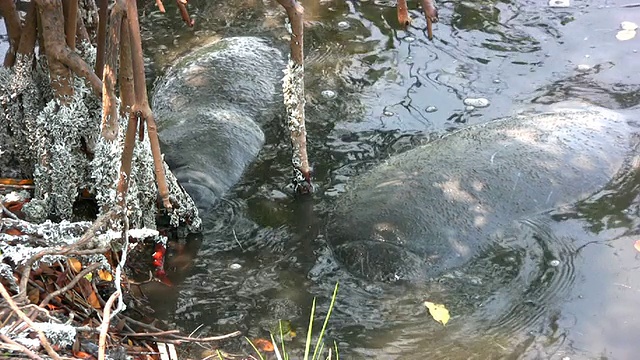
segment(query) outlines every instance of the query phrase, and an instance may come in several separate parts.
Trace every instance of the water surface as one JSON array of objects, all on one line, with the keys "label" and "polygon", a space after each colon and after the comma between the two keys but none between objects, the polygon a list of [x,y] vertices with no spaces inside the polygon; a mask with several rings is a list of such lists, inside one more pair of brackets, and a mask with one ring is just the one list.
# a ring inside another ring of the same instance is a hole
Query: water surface
[{"label": "water surface", "polygon": [[[170,300],[157,305],[163,316],[189,331],[201,325],[198,335],[241,330],[250,337],[265,337],[279,318],[290,320],[300,335],[305,332],[311,299],[317,297],[321,316],[325,313],[335,281],[342,286],[326,339],[338,342],[343,358],[428,359],[521,358],[634,358],[640,349],[636,334],[640,333],[638,255],[632,246],[638,235],[638,179],[634,172],[574,208],[559,209],[506,230],[489,244],[484,252],[466,267],[419,285],[370,283],[350,276],[336,263],[322,235],[323,223],[334,199],[343,193],[347,180],[389,157],[454,129],[526,109],[570,99],[579,99],[614,109],[627,109],[640,103],[640,39],[622,42],[615,39],[621,21],[640,22],[640,7],[627,1],[572,1],[569,8],[552,8],[544,1],[447,1],[438,3],[441,22],[434,27],[434,41],[426,40],[424,18],[413,1],[409,4],[414,24],[407,30],[398,30],[393,1],[306,1],[306,81],[309,146],[318,192],[312,200],[293,199],[287,184],[290,174],[288,140],[278,122],[266,127],[267,143],[255,164],[214,213],[203,215],[211,220],[191,267],[176,275],[182,281]],[[170,16],[159,15],[150,5],[143,23],[150,78],[161,74],[171,61],[191,47],[217,37],[248,34],[266,36],[287,50],[283,13],[276,4],[249,0],[215,1],[189,1],[197,26],[188,30],[168,4]],[[453,316],[446,328],[432,321],[422,303],[425,299],[446,304]],[[462,101],[469,97],[482,97],[491,101],[487,108],[468,108]],[[225,344],[229,349],[246,350],[246,345],[234,341]]]}]

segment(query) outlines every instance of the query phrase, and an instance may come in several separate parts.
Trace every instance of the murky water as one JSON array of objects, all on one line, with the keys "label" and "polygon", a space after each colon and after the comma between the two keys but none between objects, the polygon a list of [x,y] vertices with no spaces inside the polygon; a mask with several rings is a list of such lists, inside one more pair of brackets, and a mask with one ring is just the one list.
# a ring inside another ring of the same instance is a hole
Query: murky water
[{"label": "murky water", "polygon": [[[160,315],[189,331],[201,326],[196,335],[212,335],[240,329],[250,337],[266,337],[279,318],[290,320],[300,335],[294,340],[301,349],[312,297],[318,298],[320,316],[325,314],[335,282],[340,282],[339,294],[326,339],[338,342],[342,358],[427,359],[524,358],[595,358],[632,359],[640,351],[639,262],[632,243],[639,238],[640,202],[637,198],[640,181],[634,172],[574,208],[562,209],[530,219],[490,240],[481,254],[467,266],[421,284],[382,284],[354,278],[337,264],[322,235],[324,222],[333,200],[344,192],[346,181],[395,153],[401,152],[453,129],[485,121],[529,107],[577,98],[616,110],[640,104],[640,37],[624,42],[615,40],[621,21],[640,23],[640,6],[629,1],[572,1],[569,8],[551,8],[546,1],[451,1],[438,3],[441,22],[434,27],[434,42],[426,41],[425,22],[414,1],[410,5],[414,25],[406,31],[398,30],[394,1],[369,1],[307,1],[306,54],[307,115],[310,149],[318,192],[313,199],[293,199],[287,186],[290,174],[288,139],[277,122],[266,127],[267,143],[258,160],[214,213],[204,215],[211,221],[202,238],[188,246],[186,253],[198,253],[191,262],[175,262],[177,287],[154,299]],[[282,10],[273,2],[242,0],[219,2],[191,0],[189,7],[198,24],[194,29],[185,28],[171,3],[166,4],[173,16],[159,15],[151,5],[143,22],[150,81],[180,54],[215,37],[250,34],[270,37],[287,49]],[[447,304],[453,318],[445,328],[433,321],[422,304],[426,300]],[[488,98],[489,107],[469,109],[464,98]],[[224,344],[230,350],[248,349],[240,340]]]},{"label": "murky water", "polygon": [[[268,143],[243,180],[213,214],[205,214],[215,223],[206,231],[192,267],[177,277],[184,278],[174,301],[164,302],[165,316],[188,330],[203,324],[202,333],[219,333],[238,329],[253,337],[265,337],[278,318],[289,319],[301,334],[305,330],[312,298],[318,296],[321,315],[325,313],[334,284],[340,282],[340,290],[327,338],[338,342],[343,358],[461,359],[484,358],[633,358],[640,348],[636,339],[640,329],[638,256],[633,247],[638,231],[638,180],[634,173],[575,208],[560,210],[532,219],[497,236],[470,265],[423,284],[387,284],[367,282],[349,275],[336,263],[322,235],[324,221],[334,199],[344,191],[346,180],[397,152],[401,152],[455,128],[486,121],[522,109],[569,99],[581,99],[613,109],[629,108],[640,103],[640,38],[619,42],[615,37],[622,21],[640,22],[640,5],[617,1],[574,1],[569,8],[552,8],[544,1],[439,1],[440,20],[432,43],[426,39],[424,18],[412,2],[413,25],[408,31],[397,30],[394,2],[378,1],[303,1],[307,12],[306,42],[309,145],[318,191],[312,200],[293,199],[286,185],[289,177],[287,138],[277,123],[266,128]],[[155,62],[155,74],[191,44],[216,36],[259,34],[281,41],[285,50],[283,15],[274,3],[256,5],[250,0],[211,5],[204,1],[189,2],[199,24],[194,30],[186,29],[179,20],[153,17],[147,50]],[[445,328],[432,320],[422,304],[425,299],[446,304],[453,318]],[[489,107],[469,108],[464,98],[488,98]]]}]

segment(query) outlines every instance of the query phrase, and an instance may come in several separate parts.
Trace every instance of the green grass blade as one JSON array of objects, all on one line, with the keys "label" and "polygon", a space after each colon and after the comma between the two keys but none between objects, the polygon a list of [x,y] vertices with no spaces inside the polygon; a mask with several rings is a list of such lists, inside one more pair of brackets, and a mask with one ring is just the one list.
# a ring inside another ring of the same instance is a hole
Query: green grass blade
[{"label": "green grass blade", "polygon": [[224,360],[224,358],[222,354],[219,349],[216,349],[216,354],[217,352],[218,357],[220,360]]},{"label": "green grass blade", "polygon": [[280,336],[282,352],[284,357],[284,360],[288,360],[289,358],[289,357],[286,351],[285,346],[284,339],[284,335],[282,325],[282,320],[279,320],[279,324]]},{"label": "green grass blade", "polygon": [[309,324],[305,348],[304,360],[308,360],[311,344],[312,333],[312,329],[315,312],[315,305],[316,301],[315,296],[312,303],[312,306]]},{"label": "green grass blade", "polygon": [[334,339],[334,347],[336,356],[336,360],[339,360],[339,355],[337,343]]},{"label": "green grass blade", "polygon": [[283,360],[282,355],[281,355],[274,337],[272,333],[270,333],[270,335],[274,349],[274,350],[277,360]]},{"label": "green grass blade", "polygon": [[335,302],[339,285],[340,284],[336,283],[332,297],[329,309],[322,327],[317,344],[316,345],[313,355],[312,360],[316,360],[316,356],[319,356],[318,350],[320,346],[322,343],[322,339],[324,335],[326,328],[327,325],[332,312]]},{"label": "green grass blade", "polygon": [[245,337],[245,338],[253,348],[257,354],[259,356],[260,360],[264,360],[264,358],[263,356],[257,348],[249,338]]}]

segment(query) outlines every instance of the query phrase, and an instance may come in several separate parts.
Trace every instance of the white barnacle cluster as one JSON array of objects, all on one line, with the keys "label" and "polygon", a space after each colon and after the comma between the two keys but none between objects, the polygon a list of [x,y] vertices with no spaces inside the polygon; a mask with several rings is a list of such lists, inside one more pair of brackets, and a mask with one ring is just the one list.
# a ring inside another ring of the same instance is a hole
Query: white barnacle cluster
[{"label": "white barnacle cluster", "polygon": [[284,72],[283,83],[284,104],[287,110],[288,116],[288,127],[291,132],[302,132],[304,124],[304,109],[305,105],[304,88],[304,65],[295,63],[294,61],[290,59],[287,68]]},{"label": "white barnacle cluster", "polygon": [[29,136],[36,136],[33,151],[37,161],[34,171],[34,182],[36,186],[35,198],[45,200],[45,207],[48,213],[64,219],[71,219],[73,212],[73,205],[80,189],[89,188],[89,169],[87,157],[89,139],[98,132],[98,120],[89,109],[86,104],[85,99],[89,94],[89,90],[80,79],[75,79],[73,95],[65,105],[57,99],[52,99],[36,117],[36,128],[34,133],[30,133]]}]

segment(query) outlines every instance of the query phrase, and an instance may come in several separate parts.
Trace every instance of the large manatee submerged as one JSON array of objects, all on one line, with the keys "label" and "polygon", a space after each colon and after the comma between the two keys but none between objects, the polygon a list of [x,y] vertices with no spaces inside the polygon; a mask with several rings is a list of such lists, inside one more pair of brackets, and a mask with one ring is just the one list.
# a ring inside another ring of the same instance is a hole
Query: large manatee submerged
[{"label": "large manatee submerged", "polygon": [[224,39],[205,46],[180,59],[157,84],[154,90],[153,105],[158,121],[159,136],[166,161],[183,187],[194,199],[200,209],[209,209],[232,186],[238,181],[247,165],[255,159],[264,142],[264,134],[259,126],[274,118],[283,107],[280,82],[285,65],[283,54],[263,40],[255,37],[234,37]]},{"label": "large manatee submerged", "polygon": [[344,196],[338,200],[328,226],[326,235],[335,255],[351,273],[375,280],[417,279],[433,277],[468,261],[489,243],[490,238],[515,222],[551,209],[585,199],[605,186],[629,164],[635,148],[632,129],[623,115],[609,110],[582,104],[565,105],[549,112],[509,117],[460,130],[428,144],[392,157],[383,164],[353,180]]}]

